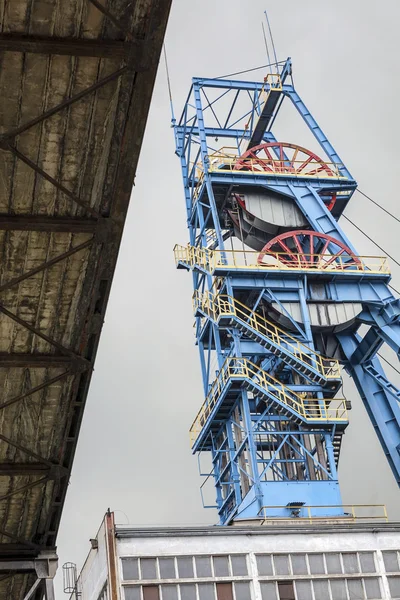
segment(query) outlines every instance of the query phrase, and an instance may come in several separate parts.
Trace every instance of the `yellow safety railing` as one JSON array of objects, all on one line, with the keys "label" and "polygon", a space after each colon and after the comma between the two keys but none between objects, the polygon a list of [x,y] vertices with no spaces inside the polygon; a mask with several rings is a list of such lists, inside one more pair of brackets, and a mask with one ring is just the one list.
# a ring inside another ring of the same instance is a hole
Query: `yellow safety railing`
[{"label": "yellow safety railing", "polygon": [[[281,522],[294,524],[305,523],[319,523],[333,520],[337,521],[356,522],[378,520],[388,522],[387,510],[385,505],[371,504],[363,505],[319,505],[309,506],[307,505],[295,507],[281,506],[263,506],[260,510],[258,514],[263,520],[262,524],[266,524],[269,522]],[[276,511],[280,509],[288,511],[299,511],[298,515],[288,516],[282,516],[268,515],[268,511]],[[343,511],[344,515],[330,515],[326,513],[333,510]]]},{"label": "yellow safety railing", "polygon": [[[293,176],[307,178],[321,178],[348,179],[340,173],[343,165],[339,163],[326,162],[322,163],[316,159],[309,160],[305,168],[305,160],[278,159],[264,158],[261,157],[253,158],[227,155],[223,153],[216,152],[208,155],[208,172],[225,171],[246,175],[250,172],[255,175]],[[200,163],[198,167],[200,173],[202,168]]]},{"label": "yellow safety railing", "polygon": [[345,272],[354,272],[380,274],[390,274],[389,264],[386,257],[378,256],[358,256],[355,262],[354,257],[344,254],[332,256],[328,254],[304,254],[277,252],[265,254],[260,260],[260,252],[243,250],[213,250],[197,247],[176,245],[174,251],[176,263],[182,262],[193,268],[197,266],[202,268],[212,274],[217,268],[232,269],[241,269],[265,271],[271,270],[276,271],[306,271],[330,273]]},{"label": "yellow safety railing", "polygon": [[193,194],[193,200],[196,201],[199,195],[204,179],[204,171],[199,166],[198,169],[197,182]]},{"label": "yellow safety railing", "polygon": [[316,371],[325,379],[340,379],[340,368],[339,363],[336,359],[324,357],[316,353],[311,348],[248,307],[229,295],[216,295],[208,291],[202,293],[196,290],[193,297],[194,310],[200,309],[216,322],[221,316],[232,316],[262,336],[269,338],[273,344],[283,347],[293,358],[307,368],[311,368]]},{"label": "yellow safety railing", "polygon": [[197,415],[190,429],[190,438],[193,445],[218,401],[224,387],[236,379],[246,380],[253,383],[263,390],[268,397],[274,396],[279,403],[286,406],[307,422],[324,422],[329,421],[337,423],[344,423],[348,421],[347,407],[345,399],[332,399],[304,398],[263,370],[246,358],[228,357],[224,363],[217,377],[212,384],[208,395]]},{"label": "yellow safety railing", "polygon": [[267,87],[267,94],[269,90],[281,91],[283,90],[282,84],[281,75],[278,73],[268,73],[265,78],[264,80],[265,82],[264,87]]}]

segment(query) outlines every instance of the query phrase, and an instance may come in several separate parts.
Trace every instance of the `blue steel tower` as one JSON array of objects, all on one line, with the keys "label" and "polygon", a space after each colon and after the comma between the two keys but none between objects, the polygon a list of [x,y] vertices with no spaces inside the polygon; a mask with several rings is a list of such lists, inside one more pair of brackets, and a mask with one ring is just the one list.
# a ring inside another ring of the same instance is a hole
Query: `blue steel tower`
[{"label": "blue steel tower", "polygon": [[[196,343],[199,350],[205,399],[191,427],[193,453],[210,453],[220,524],[228,524],[237,519],[301,516],[345,518],[337,472],[342,436],[348,425],[350,403],[341,397],[341,367],[353,378],[398,483],[400,484],[400,391],[388,380],[376,355],[383,342],[400,353],[400,304],[388,287],[390,274],[386,258],[360,256],[339,225],[340,216],[358,185],[294,88],[289,58],[277,72],[271,72],[260,82],[220,79],[194,78],[180,121],[173,121],[177,154],[181,162],[190,244],[174,247],[177,266],[192,272]],[[292,103],[314,137],[315,152],[301,145],[301,140],[282,140],[274,134],[282,103]]]}]

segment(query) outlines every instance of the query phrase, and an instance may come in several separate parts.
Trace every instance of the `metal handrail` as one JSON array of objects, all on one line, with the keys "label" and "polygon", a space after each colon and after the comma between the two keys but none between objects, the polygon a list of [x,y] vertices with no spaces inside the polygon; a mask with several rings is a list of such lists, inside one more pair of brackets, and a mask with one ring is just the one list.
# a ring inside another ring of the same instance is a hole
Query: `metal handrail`
[{"label": "metal handrail", "polygon": [[[355,504],[351,505],[306,505],[295,507],[301,512],[306,510],[307,516],[284,517],[276,516],[267,517],[266,510],[291,510],[294,508],[286,505],[280,505],[262,506],[257,515],[263,519],[263,524],[268,521],[289,522],[293,524],[308,522],[309,523],[325,521],[334,519],[338,520],[355,521],[375,520],[378,519],[387,522],[388,520],[386,505],[372,504],[358,505]],[[343,511],[344,515],[326,515],[318,516],[311,514],[319,509],[327,510],[336,509]],[[370,514],[366,516],[356,514],[358,509],[368,509],[370,508],[381,509],[381,514],[375,515]]]},{"label": "metal handrail", "polygon": [[[318,161],[310,161],[306,167],[312,167],[303,173],[302,169],[305,161],[290,161],[278,159],[264,159],[260,158],[254,159],[248,158],[242,159],[238,156],[230,156],[223,154],[212,154],[208,156],[208,172],[212,173],[219,172],[227,172],[242,175],[250,173],[254,175],[272,176],[292,176],[304,178],[322,178],[346,180],[348,178],[341,174],[342,164],[336,163],[324,163],[330,170],[324,170]],[[198,163],[196,167],[197,180],[193,194],[193,199],[197,200],[202,185],[204,180],[204,168],[202,163]],[[235,168],[240,158],[242,165],[240,168]]]},{"label": "metal handrail", "polygon": [[[250,172],[256,175],[277,175],[292,176],[310,178],[325,178],[346,179],[348,177],[341,175],[342,163],[324,162],[322,166],[319,161],[315,159],[310,160],[307,165],[307,170],[304,171],[304,160],[298,160],[261,158],[243,158],[239,156],[228,156],[217,152],[212,154],[208,155],[208,172],[227,171],[242,174],[247,174]],[[202,167],[200,163],[197,167],[201,173]]]},{"label": "metal handrail", "polygon": [[332,256],[328,254],[321,255],[317,254],[301,254],[290,251],[290,260],[287,253],[281,252],[267,252],[259,263],[260,252],[248,250],[212,250],[188,245],[184,246],[176,245],[174,251],[176,263],[182,262],[191,267],[199,266],[212,273],[218,268],[253,270],[266,271],[270,270],[275,271],[279,270],[290,271],[307,271],[329,273],[346,272],[380,274],[390,274],[390,270],[387,257],[379,256],[356,256],[356,262],[354,256],[343,254],[335,256],[335,260],[331,261]]},{"label": "metal handrail", "polygon": [[224,363],[218,375],[211,386],[208,396],[196,416],[190,429],[190,436],[193,445],[218,401],[225,386],[233,379],[242,379],[247,380],[263,390],[266,395],[273,395],[279,403],[285,405],[300,416],[305,422],[322,422],[331,421],[337,423],[346,423],[348,419],[346,400],[339,398],[335,399],[305,398],[295,392],[268,373],[260,368],[248,359],[240,357],[228,357]]},{"label": "metal handrail", "polygon": [[292,355],[294,359],[315,370],[326,379],[340,379],[340,368],[338,360],[322,356],[296,338],[234,298],[228,295],[217,295],[207,291],[202,293],[196,290],[193,297],[194,309],[200,308],[215,321],[222,316],[234,316],[245,325],[250,327],[261,335],[269,338],[275,344],[283,347]]}]

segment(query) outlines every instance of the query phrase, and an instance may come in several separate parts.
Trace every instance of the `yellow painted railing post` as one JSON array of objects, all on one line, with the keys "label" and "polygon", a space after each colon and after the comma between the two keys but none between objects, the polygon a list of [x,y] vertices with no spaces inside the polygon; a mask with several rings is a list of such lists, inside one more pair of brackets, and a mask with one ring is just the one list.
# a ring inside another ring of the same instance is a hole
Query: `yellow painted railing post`
[{"label": "yellow painted railing post", "polygon": [[[228,264],[224,267],[239,269],[274,270],[280,269],[291,270],[332,272],[352,270],[370,273],[391,274],[386,257],[366,256],[356,257],[361,262],[355,263],[353,257],[341,255],[335,257],[335,261],[323,260],[317,255],[302,255],[293,253],[290,265],[287,261],[287,253],[275,253],[270,256],[278,262],[258,262],[259,253],[254,251],[244,251],[234,250],[225,252],[228,257]],[[208,255],[205,248],[196,248],[188,246],[187,249],[176,246],[174,250],[176,262],[182,261],[194,268],[199,264],[211,272],[223,264],[221,250],[208,250]],[[246,258],[243,265],[239,257]],[[284,260],[281,262],[281,255]],[[324,258],[328,259],[329,255]]]}]

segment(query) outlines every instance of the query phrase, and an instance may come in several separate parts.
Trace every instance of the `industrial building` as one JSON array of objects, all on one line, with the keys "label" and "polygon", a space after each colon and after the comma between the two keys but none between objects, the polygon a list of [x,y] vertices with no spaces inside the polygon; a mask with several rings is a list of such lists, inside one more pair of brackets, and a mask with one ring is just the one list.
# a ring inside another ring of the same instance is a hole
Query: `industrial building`
[{"label": "industrial building", "polygon": [[261,522],[238,526],[143,528],[115,525],[113,514],[107,513],[95,539],[74,591],[71,586],[71,599],[94,600],[332,600],[391,599],[400,598],[400,577],[399,524],[312,524],[296,523],[267,527]]}]

